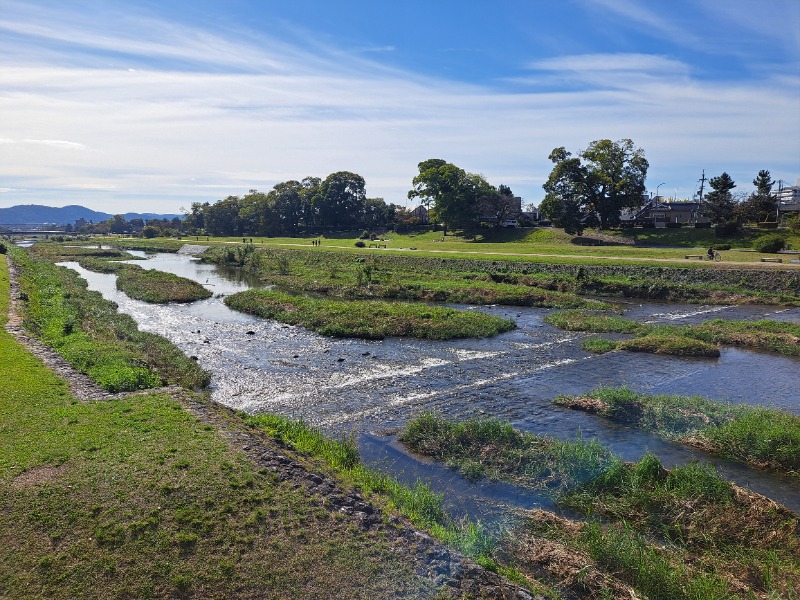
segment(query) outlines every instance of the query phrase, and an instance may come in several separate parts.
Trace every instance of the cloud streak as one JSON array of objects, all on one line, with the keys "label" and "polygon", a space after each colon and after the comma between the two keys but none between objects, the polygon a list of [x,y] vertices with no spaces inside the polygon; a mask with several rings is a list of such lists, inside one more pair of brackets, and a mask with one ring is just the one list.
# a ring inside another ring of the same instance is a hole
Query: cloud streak
[{"label": "cloud streak", "polygon": [[[0,125],[0,182],[21,192],[6,192],[4,202],[45,201],[102,205],[138,202],[137,208],[171,213],[193,201],[210,201],[253,188],[265,190],[280,181],[342,170],[356,171],[366,178],[369,194],[402,204],[419,161],[438,156],[511,187],[528,201],[539,201],[549,168],[547,156],[556,145],[578,150],[593,139],[630,137],[647,152],[653,176],[684,188],[688,196],[701,168],[754,178],[752,156],[776,176],[789,180],[790,157],[798,155],[797,136],[765,136],[763,131],[800,131],[796,105],[800,84],[796,78],[766,78],[757,84],[706,82],[693,78],[691,66],[667,56],[633,52],[584,54],[529,60],[521,91],[512,93],[399,71],[362,57],[310,44],[302,49],[272,38],[200,30],[149,19],[146,32],[136,37],[129,28],[143,19],[133,16],[117,29],[111,21],[92,26],[68,14],[60,27],[33,19],[28,12],[6,17],[0,26],[17,37],[18,51],[26,57],[21,65],[0,64],[0,114],[7,116]],[[61,43],[116,53],[111,59],[54,48]],[[553,80],[569,81],[575,86],[555,89]]]}]

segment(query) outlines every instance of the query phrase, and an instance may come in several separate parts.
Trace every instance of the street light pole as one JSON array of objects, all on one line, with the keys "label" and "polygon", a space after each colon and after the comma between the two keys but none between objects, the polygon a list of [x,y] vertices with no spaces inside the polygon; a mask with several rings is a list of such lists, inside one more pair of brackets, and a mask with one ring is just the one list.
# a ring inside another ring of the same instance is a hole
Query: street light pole
[{"label": "street light pole", "polygon": [[659,195],[659,190],[660,186],[665,185],[665,183],[661,182],[663,183],[658,184],[657,189],[656,197],[656,201],[658,201]]}]

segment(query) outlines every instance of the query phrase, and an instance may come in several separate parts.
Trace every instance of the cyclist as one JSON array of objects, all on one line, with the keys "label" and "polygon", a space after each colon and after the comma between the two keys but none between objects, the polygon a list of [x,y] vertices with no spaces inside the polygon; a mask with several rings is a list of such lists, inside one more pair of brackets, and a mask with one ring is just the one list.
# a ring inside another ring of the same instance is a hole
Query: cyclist
[{"label": "cyclist", "polygon": [[708,260],[714,260],[715,256],[714,249],[713,247],[709,247],[707,252],[707,256]]}]

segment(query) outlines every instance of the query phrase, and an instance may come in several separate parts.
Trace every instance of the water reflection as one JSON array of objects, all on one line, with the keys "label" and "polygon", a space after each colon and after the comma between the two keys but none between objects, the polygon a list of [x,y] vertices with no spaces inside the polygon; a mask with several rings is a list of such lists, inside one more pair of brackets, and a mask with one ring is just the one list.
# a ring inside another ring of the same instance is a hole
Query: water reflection
[{"label": "water reflection", "polygon": [[[194,279],[215,292],[215,297],[189,304],[151,305],[130,299],[115,289],[115,276],[88,272],[74,263],[66,263],[87,279],[90,289],[98,290],[136,319],[141,328],[166,336],[213,374],[212,395],[221,403],[250,412],[273,411],[316,424],[333,434],[353,433],[360,437],[362,453],[397,473],[408,473],[412,460],[370,432],[401,425],[418,413],[432,410],[454,420],[483,415],[509,420],[520,429],[570,440],[577,435],[597,439],[628,460],[638,459],[647,449],[656,453],[667,466],[709,457],[651,435],[587,415],[553,406],[550,400],[560,394],[579,394],[601,385],[627,385],[635,390],[653,393],[698,394],[721,400],[778,407],[800,414],[797,392],[799,359],[726,348],[719,359],[693,359],[618,352],[595,356],[580,348],[585,334],[559,331],[542,321],[548,310],[511,307],[470,307],[515,319],[519,329],[487,340],[426,341],[397,339],[378,341],[328,339],[299,328],[256,318],[231,311],[221,302],[223,296],[258,284],[252,278],[176,254],[149,254],[137,264]],[[695,323],[709,318],[752,319],[769,318],[800,322],[800,309],[753,306],[710,306],[638,303],[627,305],[626,317],[652,322]],[[800,482],[750,470],[727,461],[713,460],[726,476],[800,511]],[[542,500],[508,493],[503,501],[524,506]],[[444,487],[444,479],[426,467],[422,470]],[[465,500],[463,510],[479,509]],[[453,474],[448,481],[460,480]]]}]

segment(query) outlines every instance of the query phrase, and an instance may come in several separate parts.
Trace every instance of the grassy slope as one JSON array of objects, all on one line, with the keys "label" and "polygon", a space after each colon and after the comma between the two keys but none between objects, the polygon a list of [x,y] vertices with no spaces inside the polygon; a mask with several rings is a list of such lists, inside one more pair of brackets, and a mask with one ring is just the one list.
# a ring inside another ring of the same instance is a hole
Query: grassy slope
[{"label": "grassy slope", "polygon": [[[197,421],[168,396],[153,394],[108,402],[84,403],[70,397],[65,384],[20,346],[4,331],[0,331],[0,520],[0,596],[20,598],[131,597],[173,597],[189,594],[207,598],[246,597],[382,597],[401,589],[412,595],[422,593],[426,584],[395,559],[378,536],[355,535],[347,521],[336,519],[305,495],[256,470],[242,455],[228,448],[221,434]],[[5,320],[8,298],[8,273],[4,260],[0,266],[0,319]]]}]

